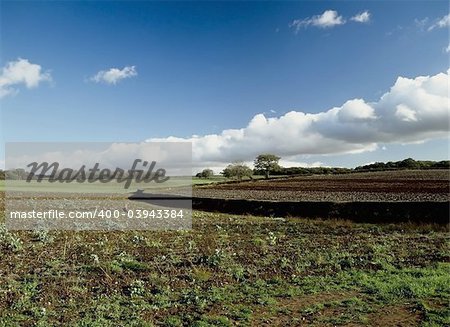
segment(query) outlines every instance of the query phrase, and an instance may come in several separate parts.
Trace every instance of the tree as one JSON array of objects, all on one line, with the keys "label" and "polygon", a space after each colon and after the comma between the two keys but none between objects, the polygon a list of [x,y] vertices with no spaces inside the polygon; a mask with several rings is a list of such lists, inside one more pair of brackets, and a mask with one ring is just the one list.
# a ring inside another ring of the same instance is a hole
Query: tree
[{"label": "tree", "polygon": [[410,169],[420,168],[420,164],[418,162],[411,158],[407,158],[398,163],[398,167]]},{"label": "tree", "polygon": [[231,164],[230,164],[223,170],[221,174],[228,178],[236,178],[240,181],[243,177],[247,177],[252,178],[252,176],[253,172],[251,168],[246,165],[242,162],[236,162]]},{"label": "tree", "polygon": [[205,178],[209,178],[213,176],[214,174],[213,170],[209,169],[204,169],[202,172],[197,174],[196,176],[198,177]]},{"label": "tree", "polygon": [[22,180],[26,178],[27,177],[27,173],[24,169],[20,168],[19,169],[15,169],[9,170],[4,171],[3,173],[5,177],[4,179],[13,180]]},{"label": "tree", "polygon": [[255,170],[263,171],[265,175],[266,179],[268,179],[270,175],[270,172],[275,171],[280,169],[280,167],[278,163],[280,159],[281,158],[277,156],[272,154],[262,154],[258,155],[254,162]]}]

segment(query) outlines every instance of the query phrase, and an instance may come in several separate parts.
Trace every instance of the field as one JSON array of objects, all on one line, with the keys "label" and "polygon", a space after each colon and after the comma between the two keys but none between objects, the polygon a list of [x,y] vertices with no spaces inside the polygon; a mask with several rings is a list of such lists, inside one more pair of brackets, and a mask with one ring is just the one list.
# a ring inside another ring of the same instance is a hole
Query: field
[{"label": "field", "polygon": [[[0,226],[0,326],[288,326],[450,326],[450,251],[447,226],[426,224],[359,224],[344,220],[311,220],[295,217],[260,217],[193,211],[193,230],[181,231],[102,232],[74,231],[31,231],[11,232]],[[317,180],[316,188],[329,185],[335,194],[366,191],[361,185],[371,185],[370,194],[386,194],[386,182],[379,182],[380,175],[375,174],[360,178],[350,175],[332,177],[326,176],[252,182],[237,184],[214,184],[200,189],[224,192],[253,192],[247,185],[257,186],[252,197],[268,185],[276,185],[283,197],[289,192],[318,192],[305,181]],[[400,193],[442,195],[446,175],[427,172],[413,175],[404,171],[393,188]],[[2,192],[0,210],[4,208]]]},{"label": "field", "polygon": [[97,194],[95,193],[126,195],[137,189],[144,188],[156,192],[162,189],[185,188],[195,184],[208,184],[213,181],[191,178],[190,176],[184,177],[173,177],[163,183],[158,184],[153,182],[151,183],[138,183],[132,182],[127,189],[124,182],[113,182],[103,183],[98,181],[91,183],[78,183],[74,182],[70,183],[49,183],[46,179],[39,183],[35,181],[29,182],[22,180],[14,180],[0,181],[0,189],[4,188],[11,192],[44,192],[61,193],[63,192],[76,194],[80,193]]},{"label": "field", "polygon": [[333,201],[337,202],[346,201],[449,201],[450,174],[448,170],[429,170],[425,171],[415,170],[408,170],[404,171],[373,172],[365,173],[357,173],[338,175],[318,175],[299,177],[264,180],[248,181],[239,183],[217,184],[195,187],[194,196],[219,198],[264,200],[277,201]]}]

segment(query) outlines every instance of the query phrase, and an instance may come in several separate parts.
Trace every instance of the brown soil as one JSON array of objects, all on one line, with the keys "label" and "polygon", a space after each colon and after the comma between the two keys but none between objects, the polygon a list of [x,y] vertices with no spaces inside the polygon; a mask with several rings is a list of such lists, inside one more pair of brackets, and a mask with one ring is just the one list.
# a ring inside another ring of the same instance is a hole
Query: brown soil
[{"label": "brown soil", "polygon": [[264,180],[248,181],[237,183],[214,184],[195,188],[193,194],[198,197],[269,200],[274,201],[360,201],[449,201],[450,174],[445,170],[434,170],[430,171],[396,171],[372,173],[358,173],[342,175],[324,176],[309,176]]}]

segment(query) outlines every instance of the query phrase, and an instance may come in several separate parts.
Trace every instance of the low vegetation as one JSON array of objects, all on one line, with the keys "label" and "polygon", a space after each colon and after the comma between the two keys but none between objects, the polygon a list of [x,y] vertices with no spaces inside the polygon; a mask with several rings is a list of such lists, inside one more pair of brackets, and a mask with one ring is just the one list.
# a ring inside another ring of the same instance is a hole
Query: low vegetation
[{"label": "low vegetation", "polygon": [[[265,326],[446,326],[450,326],[450,248],[448,240],[448,226],[401,224],[358,224],[345,220],[310,220],[294,217],[287,218],[242,216],[194,211],[192,230],[182,231],[102,232],[60,231],[8,231],[4,224],[4,192],[0,194],[0,326]],[[306,193],[316,199],[321,194],[354,194],[358,200],[369,193],[381,197],[387,195],[397,197],[424,194],[438,200],[448,201],[448,170],[409,171],[399,172],[373,172],[327,176],[312,176],[221,184],[195,188],[194,192],[218,192],[250,198],[256,194],[267,194],[286,200],[290,193],[296,200]],[[198,179],[203,183],[215,181],[216,176]]]},{"label": "low vegetation", "polygon": [[200,178],[205,178],[207,179],[213,177],[214,173],[214,171],[208,168],[209,169],[205,169],[202,171],[203,172],[197,173],[195,177]]},{"label": "low vegetation", "polygon": [[375,163],[357,167],[354,169],[357,171],[381,171],[385,170],[408,169],[450,169],[450,160],[438,161],[417,161],[411,158],[409,158],[404,160],[395,162],[390,161],[386,163],[380,162]]},{"label": "low vegetation", "polygon": [[450,298],[450,252],[444,227],[400,225],[359,225],[344,221],[312,221],[294,218],[274,219],[195,212],[192,231],[130,232],[65,232],[59,231],[11,232],[0,228],[0,279],[0,326],[155,326],[310,325],[315,326],[358,325],[441,326],[450,324],[448,302]]},{"label": "low vegetation", "polygon": [[358,172],[388,171],[411,170],[448,169],[450,169],[450,161],[447,160],[443,161],[418,161],[410,158],[399,161],[383,163],[384,162],[378,162],[361,166],[354,168],[328,167],[288,167],[290,168],[281,167],[271,172],[271,175],[319,175],[342,174],[346,174]]},{"label": "low vegetation", "polygon": [[253,173],[252,169],[242,162],[236,162],[231,164],[230,164],[225,168],[221,174],[225,177],[228,178],[234,178],[238,180],[241,180],[246,177],[251,179],[253,174]]}]

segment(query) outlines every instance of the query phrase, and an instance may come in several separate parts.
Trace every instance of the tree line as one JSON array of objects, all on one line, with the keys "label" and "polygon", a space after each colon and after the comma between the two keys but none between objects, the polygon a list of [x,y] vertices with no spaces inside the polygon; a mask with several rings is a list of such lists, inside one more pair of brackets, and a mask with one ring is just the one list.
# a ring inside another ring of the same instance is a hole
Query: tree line
[{"label": "tree line", "polygon": [[[428,161],[416,160],[409,158],[400,161],[378,162],[353,168],[325,167],[283,167],[279,165],[280,157],[272,154],[261,154],[256,157],[254,161],[254,169],[252,169],[242,161],[235,162],[228,165],[220,174],[227,178],[232,178],[240,180],[244,178],[251,178],[256,175],[265,176],[266,179],[272,176],[278,176],[282,175],[286,176],[300,175],[333,174],[343,174],[355,172],[381,171],[410,169],[450,169],[450,160],[438,161]],[[0,169],[0,180],[4,180],[7,173],[9,179],[25,179],[26,173],[23,169],[5,171]],[[196,174],[196,177],[203,178],[210,178],[214,176],[214,171],[208,168]]]},{"label": "tree line", "polygon": [[354,171],[376,171],[406,169],[450,169],[450,160],[438,161],[425,161],[415,160],[411,158],[408,158],[401,161],[394,162],[390,161],[386,163],[378,162],[371,164],[356,167]]},{"label": "tree line", "polygon": [[[271,176],[286,176],[300,175],[343,174],[357,172],[380,171],[412,169],[450,169],[450,160],[438,161],[422,161],[409,158],[399,161],[394,162],[390,161],[385,163],[381,162],[360,166],[353,168],[329,167],[283,167],[279,165],[280,157],[272,154],[260,154],[254,161],[254,169],[252,169],[242,161],[235,162],[228,165],[220,174],[227,178],[232,178],[240,180],[244,178],[252,179],[256,175],[262,175],[268,178]],[[196,177],[203,178],[211,178],[215,173],[209,168],[197,173]]]}]

